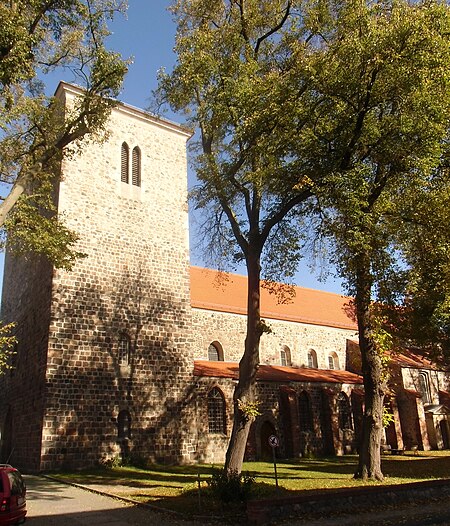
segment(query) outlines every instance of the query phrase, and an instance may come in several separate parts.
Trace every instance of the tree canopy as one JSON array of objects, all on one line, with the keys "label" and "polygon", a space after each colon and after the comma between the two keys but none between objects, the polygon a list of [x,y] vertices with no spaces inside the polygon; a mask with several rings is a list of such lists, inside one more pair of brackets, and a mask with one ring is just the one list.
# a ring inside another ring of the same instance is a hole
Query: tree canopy
[{"label": "tree canopy", "polygon": [[[193,195],[196,206],[207,212],[203,233],[209,234],[210,252],[234,260],[246,260],[249,284],[247,337],[235,397],[235,421],[227,459],[227,467],[235,429],[249,429],[240,407],[255,400],[253,389],[259,355],[259,339],[265,328],[259,318],[259,273],[262,262],[277,280],[293,271],[301,254],[305,219],[315,217],[320,232],[332,239],[332,258],[355,300],[366,393],[366,408],[358,477],[382,478],[379,457],[384,395],[383,350],[380,328],[372,309],[373,299],[393,301],[405,293],[405,282],[397,264],[405,194],[421,196],[445,150],[449,112],[449,12],[446,5],[438,2],[368,2],[357,0],[315,2],[248,0],[213,2],[205,0],[179,0],[172,5],[178,25],[177,44],[178,63],[170,75],[162,73],[159,94],[177,110],[184,110],[189,122],[200,130],[199,139],[193,146],[195,168],[200,182]],[[240,469],[239,462],[230,466]]]},{"label": "tree canopy", "polygon": [[[307,184],[302,189],[298,179],[298,160],[290,158],[286,134],[292,131],[291,109],[302,93],[285,90],[294,59],[287,51],[288,39],[292,40],[292,23],[291,2],[220,2],[190,1],[175,2],[173,7],[178,25],[177,45],[178,63],[171,75],[161,72],[159,96],[176,110],[185,112],[188,123],[199,130],[198,140],[191,143],[193,162],[199,183],[192,193],[196,207],[205,211],[202,229],[210,235],[201,237],[209,243],[207,249],[216,264],[228,264],[247,259],[250,235],[258,235],[250,241],[259,252],[265,247],[273,265],[265,268],[267,274],[291,275],[296,265],[299,247],[289,218],[301,192],[308,193]],[[284,256],[284,241],[290,239],[289,261]],[[275,172],[281,174],[278,181],[270,176]]]},{"label": "tree canopy", "polygon": [[[119,92],[127,65],[118,54],[107,49],[105,40],[108,35],[107,22],[116,13],[125,9],[125,4],[118,0],[5,0],[0,3],[0,179],[1,184],[0,226],[7,235],[10,247],[22,252],[32,251],[45,254],[57,266],[70,267],[78,254],[75,248],[76,234],[66,229],[56,212],[52,194],[52,189],[64,149],[79,144],[84,137],[101,134],[112,106]],[[56,70],[70,72],[73,80],[84,90],[73,109],[62,118],[57,100],[46,95],[45,76]]]},{"label": "tree canopy", "polygon": [[450,178],[445,158],[442,165],[433,173],[420,193],[405,193],[402,197],[402,208],[403,220],[397,231],[402,255],[406,262],[406,288],[401,309],[389,310],[388,322],[396,329],[393,333],[401,341],[411,346],[418,347],[432,359],[443,366],[448,366],[450,358]]},{"label": "tree canopy", "polygon": [[[426,271],[413,247],[402,240],[400,232],[405,233],[407,216],[430,214],[432,193],[428,190],[436,169],[446,153],[450,112],[450,45],[448,37],[450,26],[450,10],[441,2],[366,2],[348,0],[344,2],[322,2],[320,14],[322,25],[320,36],[324,53],[321,61],[311,75],[318,101],[313,132],[317,139],[317,157],[327,175],[315,189],[322,213],[320,227],[330,235],[334,247],[332,257],[354,300],[359,336],[366,398],[359,466],[356,476],[381,479],[380,452],[383,406],[386,376],[383,369],[382,327],[373,300],[397,306],[405,295],[407,274],[399,263],[403,247],[407,247],[407,260],[414,265],[416,286],[421,283],[420,274]],[[435,240],[428,238],[427,244],[435,244],[433,255],[443,264],[439,249],[444,249],[442,228],[435,231]],[[435,198],[442,199],[444,195],[435,187]],[[437,273],[444,268],[436,262]]]},{"label": "tree canopy", "polygon": [[282,0],[250,0],[230,2],[212,2],[205,0],[175,1],[173,8],[178,26],[176,49],[178,60],[174,71],[168,75],[162,71],[158,96],[174,109],[184,111],[189,123],[199,130],[198,141],[193,142],[194,165],[199,183],[192,193],[195,206],[203,211],[202,238],[209,240],[208,250],[215,258],[215,263],[245,261],[248,277],[247,333],[240,368],[240,378],[234,396],[234,425],[226,462],[227,469],[240,471],[249,429],[254,416],[255,382],[259,359],[259,341],[265,331],[270,330],[260,318],[260,285],[261,271],[272,280],[292,275],[301,254],[301,240],[298,235],[298,223],[311,197],[311,183],[320,173],[311,171],[303,158],[291,156],[291,133],[304,134],[306,150],[308,116],[315,100],[304,86],[293,84],[292,74],[298,61],[308,62],[309,32],[303,28],[298,32],[293,2]]}]

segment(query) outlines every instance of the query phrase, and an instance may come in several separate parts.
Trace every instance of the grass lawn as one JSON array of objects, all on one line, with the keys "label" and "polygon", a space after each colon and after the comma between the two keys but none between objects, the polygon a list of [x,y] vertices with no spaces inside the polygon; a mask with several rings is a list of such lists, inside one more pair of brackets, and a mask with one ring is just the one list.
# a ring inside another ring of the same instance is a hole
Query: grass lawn
[{"label": "grass lawn", "polygon": [[[70,472],[57,472],[57,478],[89,486],[95,489],[105,490],[115,495],[129,498],[156,506],[188,514],[223,512],[221,504],[212,496],[207,483],[215,466],[201,464],[185,466],[149,466],[147,470],[130,467],[100,468],[93,470]],[[244,464],[243,471],[251,473],[256,476],[252,498],[262,498],[275,495],[290,495],[299,491],[326,488],[359,487],[365,483],[352,479],[358,460],[357,456],[350,455],[341,457],[308,459],[277,463],[278,481],[280,489],[276,493],[273,463],[263,462],[249,462]],[[387,454],[382,457],[382,468],[386,478],[382,483],[369,482],[365,484],[401,484],[428,479],[450,478],[450,451],[434,451],[432,452],[421,452],[417,455],[392,456]],[[200,511],[198,485],[200,479]]]}]

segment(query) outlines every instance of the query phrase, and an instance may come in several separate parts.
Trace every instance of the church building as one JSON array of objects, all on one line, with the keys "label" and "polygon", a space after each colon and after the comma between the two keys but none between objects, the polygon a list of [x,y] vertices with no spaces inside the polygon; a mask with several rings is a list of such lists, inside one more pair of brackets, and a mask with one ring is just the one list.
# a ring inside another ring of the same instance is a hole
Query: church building
[{"label": "church building", "polygon": [[[246,322],[246,277],[189,266],[186,143],[192,134],[178,125],[122,103],[113,108],[106,141],[85,143],[80,154],[64,157],[54,199],[65,224],[80,235],[78,250],[85,254],[70,271],[54,268],[44,257],[32,256],[25,259],[6,253],[1,317],[3,322],[15,321],[18,342],[12,368],[0,377],[0,459],[31,471],[86,467],[122,455],[160,463],[223,462],[232,427],[232,398],[244,343]],[[364,401],[356,328],[348,297],[296,287],[292,303],[281,304],[263,288],[261,313],[272,332],[262,337],[257,389],[261,412],[251,429],[246,455],[249,459],[270,459],[269,435],[276,434],[279,439],[278,457],[293,458],[310,454],[343,454],[357,452]],[[391,358],[392,385],[385,403],[395,419],[385,431],[386,443],[392,450],[449,448],[449,380],[446,373],[410,350]],[[80,93],[77,87],[61,82],[55,95],[69,108]]]}]

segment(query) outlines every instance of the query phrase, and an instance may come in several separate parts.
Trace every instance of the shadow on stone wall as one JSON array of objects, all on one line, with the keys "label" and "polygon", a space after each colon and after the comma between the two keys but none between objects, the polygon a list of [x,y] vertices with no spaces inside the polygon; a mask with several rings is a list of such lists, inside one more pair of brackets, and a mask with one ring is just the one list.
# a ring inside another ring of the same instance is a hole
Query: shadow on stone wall
[{"label": "shadow on stone wall", "polygon": [[[48,329],[50,318],[50,303],[52,280],[52,266],[45,257],[32,254],[28,254],[24,257],[15,256],[7,249],[5,259],[4,283],[2,293],[2,321],[15,323],[14,334],[17,339],[16,354],[12,356],[12,368],[0,376],[0,439],[1,446],[0,461],[13,463],[19,467],[25,466],[29,469],[38,470],[41,446],[42,418],[44,413],[45,395],[45,377],[48,342]],[[33,275],[38,275],[40,279],[32,279]]]},{"label": "shadow on stone wall", "polygon": [[[102,458],[115,456],[124,453],[155,462],[178,462],[189,460],[194,451],[192,432],[195,422],[195,390],[192,374],[192,353],[190,347],[190,307],[188,299],[156,284],[143,269],[144,265],[139,265],[137,271],[125,271],[109,282],[93,281],[89,274],[89,281],[75,280],[72,287],[60,287],[56,293],[57,308],[54,320],[55,334],[50,338],[49,365],[47,380],[48,399],[43,460],[44,469],[62,466],[81,466],[94,464]],[[131,418],[130,438],[125,441],[119,439],[117,416],[121,410],[129,411]],[[127,366],[120,362],[118,346],[120,334],[126,332],[130,338],[130,358]]]}]

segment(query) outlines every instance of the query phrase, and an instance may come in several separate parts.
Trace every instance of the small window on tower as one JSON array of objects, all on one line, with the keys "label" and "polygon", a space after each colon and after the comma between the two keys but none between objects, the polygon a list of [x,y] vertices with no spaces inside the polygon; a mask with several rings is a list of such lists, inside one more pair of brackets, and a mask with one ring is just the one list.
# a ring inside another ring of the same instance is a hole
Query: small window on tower
[{"label": "small window on tower", "polygon": [[132,185],[140,187],[141,185],[141,153],[139,147],[133,147],[132,156]]},{"label": "small window on tower", "polygon": [[130,337],[126,333],[122,333],[119,338],[118,345],[118,363],[122,366],[129,365],[130,359]]},{"label": "small window on tower", "polygon": [[126,183],[130,182],[129,181],[129,148],[126,142],[123,142],[121,148],[121,182]]},{"label": "small window on tower", "polygon": [[123,410],[119,412],[117,420],[118,430],[118,438],[122,440],[131,438],[131,416],[129,410]]}]

